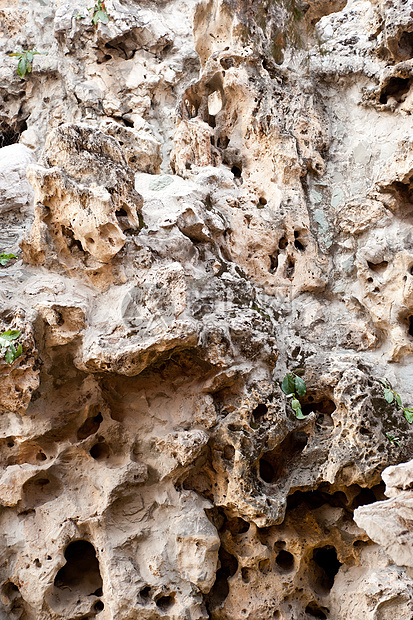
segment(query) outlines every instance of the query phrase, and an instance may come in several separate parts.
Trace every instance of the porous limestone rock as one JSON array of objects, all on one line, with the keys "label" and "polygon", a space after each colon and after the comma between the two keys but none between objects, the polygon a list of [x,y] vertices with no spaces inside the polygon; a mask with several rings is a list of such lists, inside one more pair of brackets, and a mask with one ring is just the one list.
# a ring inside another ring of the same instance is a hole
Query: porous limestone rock
[{"label": "porous limestone rock", "polygon": [[[386,378],[406,407],[413,403],[412,182],[413,23],[410,3],[399,0],[275,0],[105,1],[108,20],[94,22],[90,0],[0,0],[0,251],[19,255],[0,266],[0,331],[18,329],[23,353],[9,365],[0,350],[0,617],[22,620],[287,620],[412,619],[412,463],[413,432],[397,400],[386,401],[382,380]],[[303,417],[298,419],[280,384],[287,371],[301,375],[308,391],[300,398]],[[21,79],[13,53],[36,48],[31,74]]]}]

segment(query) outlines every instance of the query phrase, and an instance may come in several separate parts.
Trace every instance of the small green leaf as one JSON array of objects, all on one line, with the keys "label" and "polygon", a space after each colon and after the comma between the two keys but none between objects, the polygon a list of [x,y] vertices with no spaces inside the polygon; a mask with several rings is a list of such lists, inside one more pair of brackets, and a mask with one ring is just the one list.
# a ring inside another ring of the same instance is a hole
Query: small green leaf
[{"label": "small green leaf", "polygon": [[293,375],[289,373],[287,373],[282,382],[281,387],[282,391],[287,395],[294,393],[295,389],[295,380]]},{"label": "small green leaf", "polygon": [[296,399],[293,399],[292,402],[292,407],[297,418],[298,419],[305,419],[305,416],[303,415],[300,402]]},{"label": "small green leaf", "polygon": [[97,17],[101,22],[105,24],[108,23],[109,19],[107,14],[106,11],[101,10],[97,12]]},{"label": "small green leaf", "polygon": [[411,424],[413,423],[413,409],[409,409],[405,408],[403,411],[405,417],[408,423]]},{"label": "small green leaf", "polygon": [[398,406],[403,407],[402,402],[402,400],[399,394],[395,393],[396,401],[398,405]]},{"label": "small green leaf", "polygon": [[28,51],[26,53],[26,58],[29,63],[32,63],[34,59],[34,53],[36,53],[38,52]]},{"label": "small green leaf", "polygon": [[385,388],[384,391],[384,396],[385,400],[389,403],[392,403],[394,399],[394,395],[392,390],[388,388]]},{"label": "small green leaf", "polygon": [[5,359],[8,364],[11,364],[14,360],[15,359],[13,353],[8,349],[5,354]]},{"label": "small green leaf", "polygon": [[22,79],[26,74],[27,62],[25,56],[21,57],[18,63],[17,69],[17,73]]},{"label": "small green leaf", "polygon": [[303,397],[306,393],[306,385],[304,381],[304,380],[297,376],[295,376],[294,380],[295,386],[295,390],[297,393],[299,397]]},{"label": "small green leaf", "polygon": [[5,266],[10,260],[14,258],[18,258],[16,255],[11,253],[7,254],[3,252],[3,253],[0,254],[0,265]]},{"label": "small green leaf", "polygon": [[0,339],[2,339],[6,341],[10,341],[15,340],[21,335],[21,331],[19,330],[9,330],[0,334]]}]

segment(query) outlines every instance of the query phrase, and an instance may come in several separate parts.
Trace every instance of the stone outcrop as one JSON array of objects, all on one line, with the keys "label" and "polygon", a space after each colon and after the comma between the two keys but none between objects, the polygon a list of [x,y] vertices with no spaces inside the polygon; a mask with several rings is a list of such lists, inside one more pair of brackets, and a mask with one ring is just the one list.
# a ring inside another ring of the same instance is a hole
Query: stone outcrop
[{"label": "stone outcrop", "polygon": [[[106,19],[93,21],[91,2],[0,0],[0,253],[11,254],[0,267],[0,334],[15,329],[22,352],[10,361],[0,338],[0,617],[27,620],[183,620],[284,620],[321,619],[411,620],[413,612],[411,427],[402,409],[413,403],[410,363],[413,350],[412,154],[413,24],[409,1],[271,0],[105,1]],[[300,376],[307,386],[298,417],[280,384],[288,371]],[[36,49],[31,72],[21,78],[13,53]]]}]

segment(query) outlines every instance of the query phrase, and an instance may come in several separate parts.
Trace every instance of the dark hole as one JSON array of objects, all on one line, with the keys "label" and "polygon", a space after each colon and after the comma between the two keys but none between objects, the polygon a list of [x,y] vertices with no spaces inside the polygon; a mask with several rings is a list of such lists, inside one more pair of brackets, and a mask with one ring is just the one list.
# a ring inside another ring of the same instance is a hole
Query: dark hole
[{"label": "dark hole", "polygon": [[64,555],[66,563],[58,572],[54,581],[54,585],[59,588],[63,588],[67,587],[74,591],[76,590],[79,594],[90,595],[90,593],[102,588],[102,581],[100,573],[98,561],[94,547],[90,542],[83,540],[79,540],[69,544],[66,549]]},{"label": "dark hole", "polygon": [[240,534],[246,533],[250,528],[250,524],[238,516],[234,518],[227,521],[224,527],[224,531],[230,531],[233,536]]},{"label": "dark hole", "polygon": [[98,596],[98,597],[103,595],[103,589],[100,587],[96,589],[93,593],[94,596]]},{"label": "dark hole", "polygon": [[216,123],[215,116],[211,115],[209,115],[208,118],[208,123],[210,127],[214,128],[216,127]]},{"label": "dark hole", "polygon": [[319,567],[318,573],[314,570],[314,575],[316,579],[316,583],[315,585],[319,592],[326,593],[331,590],[334,583],[334,579],[341,565],[337,558],[337,553],[335,548],[331,546],[326,546],[326,547],[315,549],[313,555],[314,564]]},{"label": "dark hole", "polygon": [[125,209],[121,208],[120,209],[116,211],[116,216],[125,217],[127,217],[127,213]]},{"label": "dark hole", "polygon": [[47,459],[47,456],[41,451],[39,452],[38,452],[36,456],[36,460],[41,461],[43,461]]},{"label": "dark hole", "polygon": [[412,58],[413,54],[413,32],[408,32],[404,31],[402,34],[398,43],[399,52],[401,57],[405,60]]},{"label": "dark hole", "polygon": [[151,589],[148,585],[141,590],[139,594],[143,599],[147,599],[151,597],[150,596]]},{"label": "dark hole", "polygon": [[249,583],[251,578],[251,574],[252,572],[250,568],[244,567],[243,569],[242,567],[241,573],[242,581],[245,583]]},{"label": "dark hole", "polygon": [[272,451],[265,453],[259,462],[259,473],[262,480],[268,483],[273,484],[288,471],[288,466],[291,462],[305,447],[309,438],[304,431],[292,431],[282,442],[279,446]]},{"label": "dark hole", "polygon": [[103,419],[102,415],[103,414],[99,413],[93,417],[87,418],[80,428],[79,428],[77,432],[77,436],[78,440],[82,440],[97,432]]},{"label": "dark hole", "polygon": [[217,143],[217,147],[221,149],[225,149],[227,148],[230,141],[230,140],[227,136],[223,135],[219,137],[218,138]]},{"label": "dark hole", "polygon": [[408,334],[411,336],[413,336],[413,315],[409,317],[408,322],[409,320],[409,325]]},{"label": "dark hole", "polygon": [[260,476],[263,481],[271,484],[275,476],[274,475],[274,470],[270,462],[267,461],[263,458],[261,458],[259,465],[259,472]]},{"label": "dark hole", "polygon": [[310,412],[315,411],[319,412],[319,413],[331,415],[336,409],[336,405],[332,400],[328,399],[324,399],[318,402],[306,403],[302,405],[302,409],[303,415],[308,415]]},{"label": "dark hole", "polygon": [[257,422],[261,420],[267,412],[268,411],[268,407],[264,404],[260,403],[255,408],[252,413],[253,419]]},{"label": "dark hole", "polygon": [[300,232],[296,230],[294,232],[294,238],[296,239],[300,236]]},{"label": "dark hole", "polygon": [[5,122],[0,122],[0,148],[14,144],[18,142],[20,137],[21,133],[27,129],[27,125],[25,121],[20,121],[8,126]]},{"label": "dark hole", "polygon": [[229,554],[222,546],[219,551],[219,557],[221,566],[216,573],[216,580],[210,592],[206,597],[206,605],[208,610],[210,611],[221,605],[228,595],[229,591],[228,578],[233,576],[236,572],[238,568],[238,562],[235,557]]},{"label": "dark hole", "polygon": [[228,445],[224,447],[223,455],[225,460],[232,460],[235,454],[235,449],[232,445]]},{"label": "dark hole", "polygon": [[326,611],[328,614],[328,609],[322,608],[314,601],[312,601],[306,606],[305,611],[308,615],[314,618],[325,619],[323,620],[327,619]]},{"label": "dark hole", "polygon": [[90,455],[96,460],[101,460],[106,459],[109,455],[110,452],[109,447],[106,443],[97,443],[92,447],[90,451]]},{"label": "dark hole", "polygon": [[295,262],[293,258],[289,257],[287,261],[285,273],[285,276],[286,278],[291,280],[293,277],[294,272],[295,268]]},{"label": "dark hole", "polygon": [[259,203],[262,205],[266,205],[267,203],[267,199],[266,201],[265,197],[260,197],[259,199]]},{"label": "dark hole", "polygon": [[288,241],[286,237],[284,235],[279,241],[278,245],[280,249],[285,249],[288,245]]},{"label": "dark hole", "polygon": [[353,510],[363,505],[370,504],[376,502],[376,497],[374,493],[371,489],[366,488],[362,488],[358,495],[354,499],[352,505]]},{"label": "dark hole", "polygon": [[103,602],[99,600],[98,602],[97,600],[93,607],[95,611],[102,611],[104,608],[104,604]]},{"label": "dark hole", "polygon": [[270,256],[270,266],[269,271],[270,273],[274,273],[277,271],[278,267],[278,254],[275,254]]},{"label": "dark hole", "polygon": [[162,596],[156,600],[156,603],[157,607],[163,611],[167,611],[173,606],[174,602],[174,598],[171,596]]},{"label": "dark hole", "polygon": [[271,570],[271,564],[269,560],[267,559],[263,559],[265,560],[261,560],[258,565],[259,571],[263,574],[268,574]]},{"label": "dark hole", "polygon": [[373,263],[369,261],[367,261],[368,267],[373,271],[380,274],[384,272],[388,265],[388,261],[383,261],[379,263]]},{"label": "dark hole", "polygon": [[11,448],[14,447],[15,443],[14,445],[14,441],[11,440],[7,442],[7,447]]},{"label": "dark hole", "polygon": [[283,571],[288,572],[292,570],[294,566],[294,556],[290,553],[288,551],[282,550],[277,554],[276,561],[277,564]]},{"label": "dark hole", "polygon": [[395,98],[398,103],[399,103],[403,100],[403,96],[407,94],[410,88],[411,78],[392,77],[382,91],[379,100],[381,104],[386,104],[390,96]]},{"label": "dark hole", "polygon": [[237,166],[233,166],[231,169],[231,171],[236,178],[241,178],[242,170]]},{"label": "dark hole", "polygon": [[128,127],[132,128],[134,127],[134,123],[131,121],[123,117],[122,119],[124,123],[125,126]]},{"label": "dark hole", "polygon": [[295,240],[294,243],[295,248],[301,251],[303,251],[305,250],[305,246],[298,240]]}]

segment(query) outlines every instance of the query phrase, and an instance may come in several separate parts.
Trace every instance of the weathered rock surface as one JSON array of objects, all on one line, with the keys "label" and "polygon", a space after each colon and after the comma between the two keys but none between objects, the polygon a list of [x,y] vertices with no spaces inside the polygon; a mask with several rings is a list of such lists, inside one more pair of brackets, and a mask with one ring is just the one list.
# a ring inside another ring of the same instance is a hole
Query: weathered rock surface
[{"label": "weathered rock surface", "polygon": [[[18,254],[0,267],[0,333],[16,328],[23,352],[10,364],[0,350],[0,617],[27,620],[183,620],[300,620],[304,618],[386,620],[413,618],[412,465],[413,433],[396,398],[389,404],[380,379],[387,378],[405,406],[412,403],[413,304],[412,187],[413,20],[410,1],[278,0],[105,1],[109,21],[93,23],[88,0],[0,0],[0,252]],[[300,420],[279,385],[288,371],[296,371],[307,383]],[[21,79],[12,52],[35,49],[32,72]]]}]

